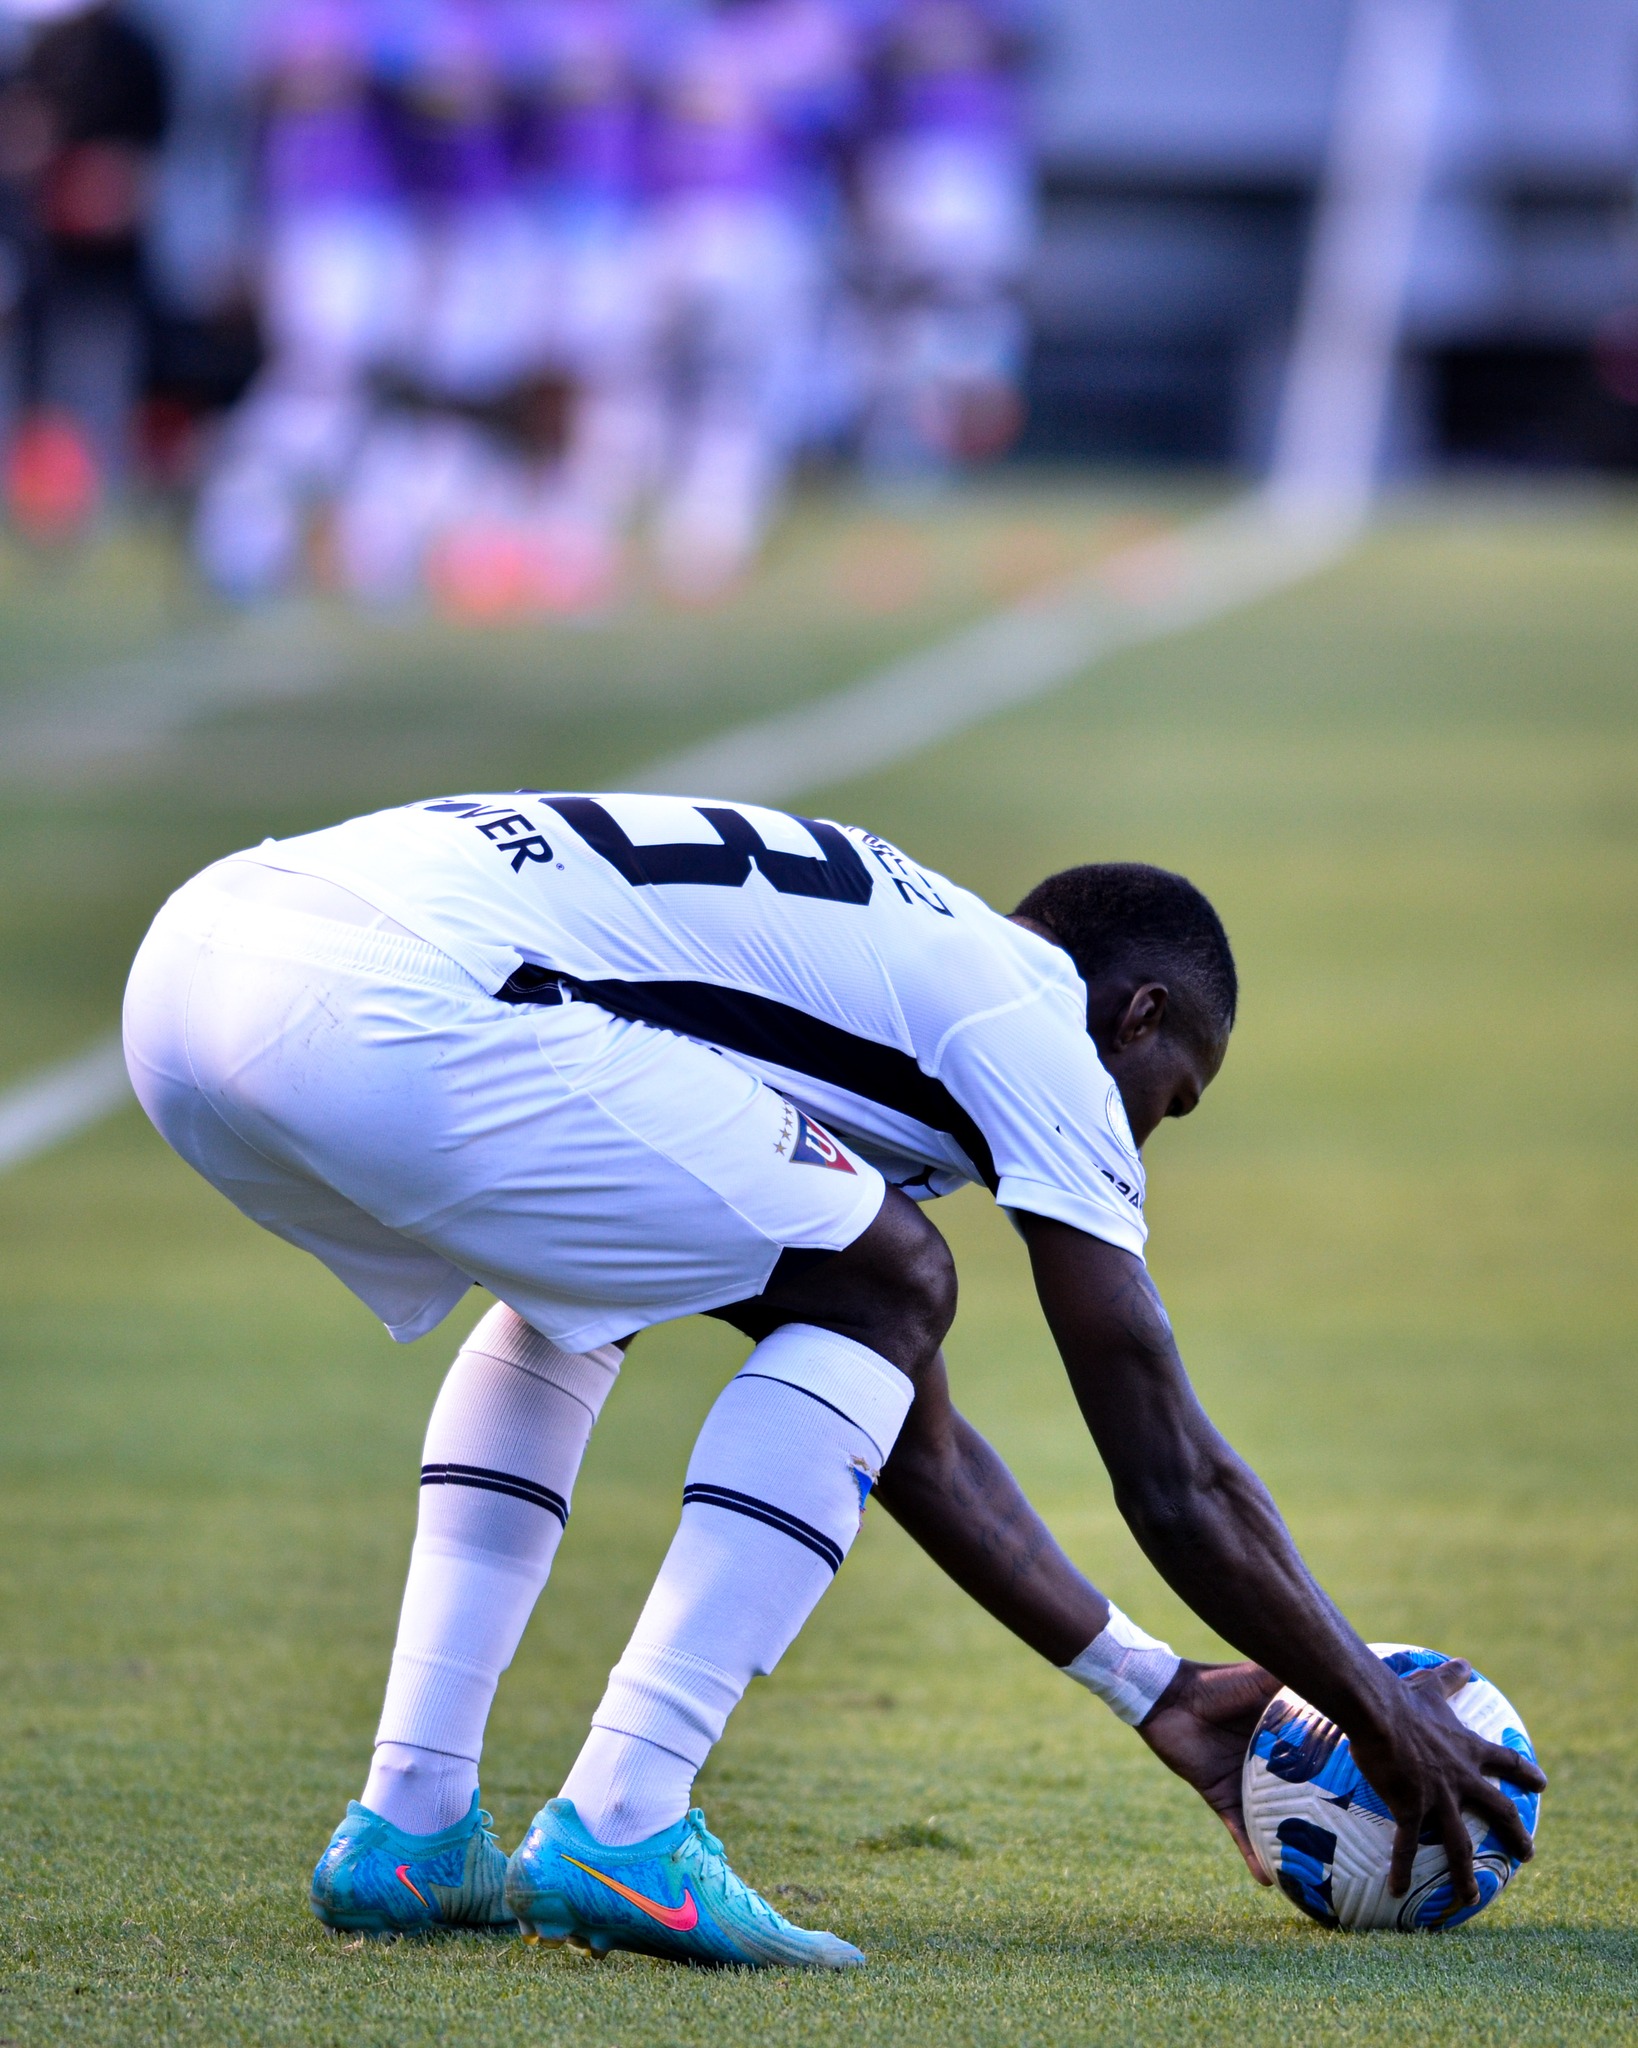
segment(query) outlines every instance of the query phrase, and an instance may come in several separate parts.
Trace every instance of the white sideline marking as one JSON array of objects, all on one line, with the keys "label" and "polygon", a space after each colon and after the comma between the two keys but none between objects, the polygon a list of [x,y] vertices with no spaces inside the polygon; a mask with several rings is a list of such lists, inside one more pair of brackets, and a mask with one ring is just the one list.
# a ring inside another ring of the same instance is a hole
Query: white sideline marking
[{"label": "white sideline marking", "polygon": [[1276,433],[1268,490],[1271,502],[1297,517],[1314,508],[1363,516],[1375,489],[1392,384],[1401,348],[1418,231],[1436,168],[1457,12],[1456,0],[1355,0]]},{"label": "white sideline marking", "polygon": [[685,794],[731,793],[742,799],[770,802],[891,765],[998,712],[1053,691],[1105,655],[1194,626],[1302,579],[1343,553],[1358,533],[1357,521],[1279,518],[1258,493],[1177,531],[1118,550],[1103,562],[816,702],[759,720],[653,763],[625,786],[637,791]]},{"label": "white sideline marking", "polygon": [[[775,803],[801,790],[884,768],[1001,710],[1053,691],[1104,655],[1192,627],[1300,580],[1344,553],[1358,530],[1352,522],[1280,519],[1256,496],[1173,533],[1120,550],[1091,572],[1083,573],[808,706],[760,720],[652,764],[626,785],[633,790],[733,796]],[[117,1035],[0,1095],[0,1172],[19,1165],[119,1108],[130,1093]],[[163,727],[154,721],[162,705],[166,723],[177,723],[207,697],[180,685],[167,697],[150,683],[160,657],[124,666],[148,692],[148,711],[126,716],[110,703],[102,729],[116,746],[144,743]],[[298,694],[302,686],[286,669],[272,694]],[[211,692],[209,701],[243,694],[242,687]]]},{"label": "white sideline marking", "polygon": [[50,1067],[0,1095],[0,1172],[14,1168],[86,1128],[122,1106],[131,1094],[119,1033],[113,1033],[71,1059]]},{"label": "white sideline marking", "polygon": [[363,657],[319,608],[296,601],[273,612],[224,626],[203,627],[178,636],[147,654],[116,661],[61,684],[41,683],[0,719],[0,771],[7,780],[54,779],[142,753],[203,713],[221,706],[282,701],[335,688]]}]

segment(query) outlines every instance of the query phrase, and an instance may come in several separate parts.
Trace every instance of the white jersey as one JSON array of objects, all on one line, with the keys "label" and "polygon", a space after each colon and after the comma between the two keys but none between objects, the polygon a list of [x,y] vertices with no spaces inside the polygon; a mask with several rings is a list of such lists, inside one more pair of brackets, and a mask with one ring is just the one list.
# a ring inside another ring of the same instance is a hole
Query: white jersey
[{"label": "white jersey", "polygon": [[557,977],[585,1000],[700,1041],[765,1080],[920,1200],[982,1181],[1004,1208],[1052,1217],[1141,1256],[1145,1238],[1143,1172],[1118,1093],[1086,1030],[1086,990],[1068,955],[867,831],[748,805],[662,796],[525,792],[423,801],[252,850],[239,858],[337,883],[446,954],[503,1001],[555,999]]}]

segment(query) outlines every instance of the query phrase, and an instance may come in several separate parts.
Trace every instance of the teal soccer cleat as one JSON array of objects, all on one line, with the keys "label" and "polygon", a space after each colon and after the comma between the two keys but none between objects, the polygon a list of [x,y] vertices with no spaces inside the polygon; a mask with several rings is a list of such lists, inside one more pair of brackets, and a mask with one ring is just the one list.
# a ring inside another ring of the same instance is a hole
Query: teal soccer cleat
[{"label": "teal soccer cleat", "polygon": [[734,1873],[698,1809],[645,1842],[606,1848],[586,1832],[571,1801],[559,1797],[542,1808],[507,1866],[506,1899],[527,1940],[576,1947],[599,1957],[616,1948],[692,1963],[839,1969],[858,1966],[866,1959],[858,1949],[830,1933],[805,1930],[790,1923]]},{"label": "teal soccer cleat", "polygon": [[354,1800],[314,1870],[310,1894],[313,1913],[332,1929],[382,1936],[444,1928],[510,1930],[516,1922],[503,1897],[507,1864],[475,1795],[466,1817],[446,1829],[426,1836],[405,1833]]}]

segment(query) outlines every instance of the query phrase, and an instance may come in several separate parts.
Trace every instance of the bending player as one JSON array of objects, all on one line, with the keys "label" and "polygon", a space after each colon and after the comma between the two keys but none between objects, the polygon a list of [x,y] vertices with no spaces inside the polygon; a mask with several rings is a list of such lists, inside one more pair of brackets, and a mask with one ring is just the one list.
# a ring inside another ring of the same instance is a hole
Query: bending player
[{"label": "bending player", "polygon": [[[1008,919],[869,833],[738,804],[528,792],[423,802],[233,856],[190,882],[162,909],[131,973],[125,1043],[139,1097],[166,1139],[248,1215],[319,1257],[406,1342],[436,1326],[475,1281],[499,1297],[458,1354],[430,1422],[418,1529],[372,1773],[314,1872],[313,1906],[329,1925],[372,1930],[520,1922],[527,1934],[703,1961],[843,1967],[863,1960],[845,1940],[794,1927],[739,1880],[689,1801],[694,1777],[753,1675],[772,1671],[846,1556],[871,1489],[948,1573],[1024,1640],[1103,1698],[1208,1799],[1240,1841],[1238,1758],[1276,1673],[1337,1719],[1396,1818],[1400,1889],[1424,1827],[1446,1842],[1458,1899],[1472,1894],[1468,1806],[1522,1859],[1531,1845],[1496,1776],[1538,1789],[1536,1765],[1463,1730],[1437,1690],[1401,1684],[1369,1652],[1306,1571],[1266,1492],[1203,1415],[1144,1267],[1142,1144],[1163,1117],[1189,1114],[1221,1065],[1236,1006],[1234,961],[1211,905],[1179,876],[1127,865],[1078,867],[1042,883]],[[677,1534],[568,1779],[507,1863],[480,1812],[476,1767],[490,1701],[548,1574],[587,1439],[632,1331],[699,1311],[723,1316],[755,1340],[695,1444]],[[956,1299],[949,1252],[914,1201],[982,1179],[1024,1232],[1042,1304],[1123,1511],[1150,1559],[1205,1620],[1267,1668],[1186,1664],[1114,1610],[1061,1554],[990,1447],[951,1408],[939,1351]]]}]

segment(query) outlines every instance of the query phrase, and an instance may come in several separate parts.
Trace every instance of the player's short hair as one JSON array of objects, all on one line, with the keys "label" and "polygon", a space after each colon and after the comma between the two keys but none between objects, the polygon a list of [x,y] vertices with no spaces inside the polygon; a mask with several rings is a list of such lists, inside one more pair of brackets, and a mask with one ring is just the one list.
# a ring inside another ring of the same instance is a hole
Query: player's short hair
[{"label": "player's short hair", "polygon": [[1217,913],[1202,892],[1182,876],[1152,865],[1122,862],[1085,864],[1052,875],[1030,891],[1013,913],[1044,925],[1069,953],[1084,980],[1122,966],[1153,973],[1184,999],[1184,1006],[1215,1033],[1231,1030],[1237,1009],[1238,979],[1230,944]]}]

